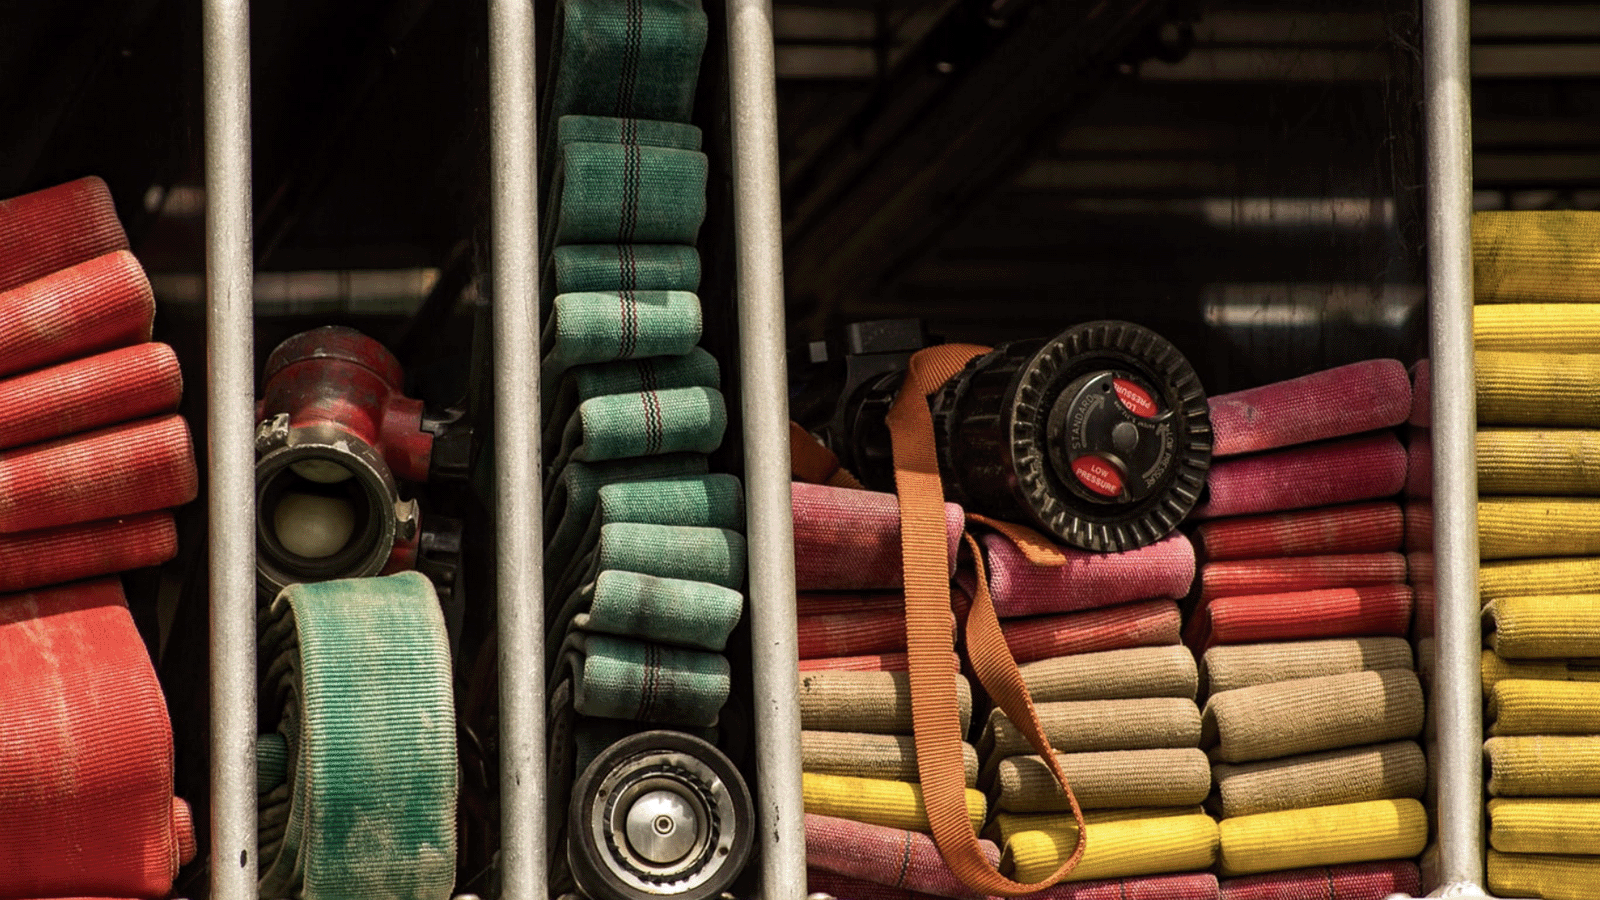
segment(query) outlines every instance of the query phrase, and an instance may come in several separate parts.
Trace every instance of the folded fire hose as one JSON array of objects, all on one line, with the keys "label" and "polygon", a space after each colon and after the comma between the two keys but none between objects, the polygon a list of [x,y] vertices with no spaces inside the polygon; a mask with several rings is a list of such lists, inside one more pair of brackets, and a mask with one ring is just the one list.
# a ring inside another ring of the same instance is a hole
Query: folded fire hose
[{"label": "folded fire hose", "polygon": [[450,658],[442,615],[431,581],[417,572],[289,586],[261,613],[258,622],[264,721],[277,721],[277,730],[258,739],[260,895],[264,898],[305,897],[309,900],[355,900],[376,896],[418,900],[445,900],[455,879],[457,770],[456,732]]},{"label": "folded fire hose", "polygon": [[0,894],[7,897],[108,896],[160,900],[168,895],[179,866],[193,858],[196,848],[187,804],[173,796],[173,746],[166,705],[154,671],[117,579],[101,579],[0,597],[0,802]]},{"label": "folded fire hose", "polygon": [[[128,242],[106,183],[97,177],[87,177],[0,202],[0,293],[8,291],[86,261],[128,249]],[[10,354],[0,353],[0,358],[10,363]],[[18,371],[6,365],[5,371]]]}]

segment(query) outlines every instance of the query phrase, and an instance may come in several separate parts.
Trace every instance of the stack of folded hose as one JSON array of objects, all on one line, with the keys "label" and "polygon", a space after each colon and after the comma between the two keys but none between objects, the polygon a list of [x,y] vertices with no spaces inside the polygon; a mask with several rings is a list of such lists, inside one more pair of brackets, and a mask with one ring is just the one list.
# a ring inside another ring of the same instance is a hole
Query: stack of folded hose
[{"label": "stack of folded hose", "polygon": [[[707,455],[722,443],[727,417],[716,360],[701,348],[700,259],[695,244],[706,211],[707,162],[699,129],[689,123],[708,22],[697,0],[564,0],[556,6],[543,134],[545,284],[541,303],[546,477],[546,629],[551,691],[551,784],[566,789],[597,754],[616,741],[645,728],[668,726],[711,737],[732,686],[725,644],[742,614],[745,565],[742,494],[735,477],[708,473]],[[566,807],[559,797],[550,803],[558,842]]]},{"label": "stack of folded hose", "polygon": [[1420,875],[1412,861],[1427,841],[1426,817],[1418,800],[1425,788],[1426,764],[1416,740],[1423,726],[1423,697],[1407,639],[1414,605],[1402,549],[1404,526],[1401,507],[1390,499],[1406,482],[1407,454],[1390,429],[1411,414],[1410,379],[1399,361],[1378,359],[1211,399],[1215,457],[1195,538],[1202,558],[1197,604],[1185,628],[1185,640],[1201,655],[1207,693],[1203,719],[1204,741],[1213,758],[1214,808],[1220,818],[1222,896],[1231,900],[1285,896],[1310,885],[1355,900],[1417,890]]},{"label": "stack of folded hose", "polygon": [[99,179],[86,178],[0,203],[0,562],[0,591],[15,591],[158,564],[176,555],[176,530],[169,509],[195,499],[198,476],[187,426],[176,413],[183,384],[172,348],[150,341],[155,309],[154,298],[140,264],[130,255],[107,188]]},{"label": "stack of folded hose", "polygon": [[[798,483],[792,485],[800,658],[800,703],[809,889],[841,897],[870,898],[900,889],[941,896],[971,896],[946,866],[932,840],[921,795],[914,743],[906,655],[906,634],[899,508],[894,494]],[[969,812],[975,828],[982,826],[986,804],[976,785],[979,758],[969,743],[962,746]],[[945,504],[946,540],[953,565],[964,522],[963,511],[954,504]],[[963,733],[971,723],[972,691],[967,678],[956,675]],[[984,848],[994,860],[999,851],[991,845]]]},{"label": "stack of folded hose", "polygon": [[198,476],[185,423],[175,415],[182,383],[171,348],[149,342],[155,307],[149,284],[131,255],[107,188],[99,179],[86,178],[0,203],[0,882],[0,895],[29,897],[100,896],[163,898],[170,892],[178,867],[196,854],[188,805],[173,796],[173,740],[162,691],[123,594],[116,572],[162,563],[176,554],[176,535],[169,509],[195,498]]},{"label": "stack of folded hose", "polygon": [[[1177,533],[1152,544],[1121,553],[1094,553],[1058,547],[1065,564],[1036,563],[1008,536],[992,533],[981,538],[994,606],[1042,725],[1085,815],[1088,849],[1069,881],[1119,879],[1125,889],[1169,897],[1217,897],[1216,877],[1208,872],[1217,858],[1217,824],[1200,808],[1210,790],[1210,766],[1200,746],[1201,720],[1196,702],[1198,679],[1194,656],[1179,642],[1180,618],[1176,600],[1187,594],[1196,569],[1192,544]],[[998,808],[987,832],[1002,848],[1002,870],[1016,881],[1037,881],[1054,873],[1074,847],[1077,828],[1066,798],[1022,733],[1000,710],[990,711],[978,742],[981,758],[980,783]]]},{"label": "stack of folded hose", "polygon": [[1486,212],[1474,216],[1476,370],[1477,380],[1480,587],[1487,635],[1482,670],[1490,738],[1486,742],[1490,836],[1487,869],[1489,888],[1499,895],[1563,900],[1592,897],[1600,863],[1600,716],[1600,671],[1592,663],[1600,654],[1600,372],[1600,214],[1590,212]]}]

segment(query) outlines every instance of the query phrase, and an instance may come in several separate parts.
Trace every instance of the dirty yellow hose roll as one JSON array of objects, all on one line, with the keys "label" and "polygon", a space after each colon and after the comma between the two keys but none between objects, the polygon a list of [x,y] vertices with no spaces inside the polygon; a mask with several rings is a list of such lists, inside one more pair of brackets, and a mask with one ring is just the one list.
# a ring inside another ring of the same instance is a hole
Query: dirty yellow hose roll
[{"label": "dirty yellow hose roll", "polygon": [[1541,556],[1591,556],[1600,554],[1600,498],[1517,497],[1481,499],[1478,504],[1478,529],[1480,557],[1485,560],[1514,559]]},{"label": "dirty yellow hose roll", "polygon": [[1427,816],[1420,802],[1410,799],[1373,801],[1260,814],[1222,820],[1219,826],[1221,845],[1220,874],[1230,876],[1309,867],[1412,857],[1422,852],[1428,836]]},{"label": "dirty yellow hose roll", "polygon": [[1600,798],[1600,735],[1530,735],[1490,737],[1485,743],[1484,752],[1490,795],[1497,797],[1527,797],[1544,798],[1560,796]]},{"label": "dirty yellow hose roll", "polygon": [[1547,681],[1577,681],[1600,682],[1600,665],[1563,659],[1509,660],[1488,649],[1483,649],[1480,666],[1485,697],[1499,682],[1513,679]]},{"label": "dirty yellow hose roll", "polygon": [[1600,303],[1519,303],[1478,306],[1474,312],[1475,347],[1479,350],[1509,350],[1576,353],[1593,352],[1600,346]]},{"label": "dirty yellow hose roll", "polygon": [[1564,798],[1541,798],[1491,799],[1488,804],[1491,844],[1496,850],[1511,853],[1600,855],[1600,799],[1568,797]]},{"label": "dirty yellow hose roll", "polygon": [[[1196,809],[1164,810],[1155,809],[1086,812],[1087,849],[1079,865],[1066,880],[1070,882],[1201,870],[1209,868],[1217,859],[1218,831],[1216,822]],[[1070,814],[1019,815],[1001,814],[996,820],[1003,842],[1001,868],[1017,880],[1030,881],[1049,876],[1072,851],[1076,842],[1076,825]]]},{"label": "dirty yellow hose roll", "polygon": [[1479,585],[1480,599],[1485,604],[1500,597],[1543,594],[1600,593],[1600,558],[1566,558],[1524,559],[1496,562],[1485,562],[1479,569]]},{"label": "dirty yellow hose roll", "polygon": [[1475,300],[1480,303],[1600,302],[1600,213],[1585,211],[1487,211],[1474,214],[1472,224]]},{"label": "dirty yellow hose roll", "polygon": [[1496,735],[1573,735],[1600,734],[1600,683],[1523,680],[1514,679],[1498,682],[1489,693],[1487,712],[1493,723],[1490,733]]},{"label": "dirty yellow hose roll", "polygon": [[1491,603],[1484,612],[1496,628],[1490,638],[1491,647],[1504,659],[1562,659],[1570,657],[1600,657],[1600,594],[1504,597]]},{"label": "dirty yellow hose roll", "polygon": [[[930,830],[920,786],[915,783],[878,779],[808,773],[803,773],[802,782],[805,812],[927,834]],[[965,794],[968,816],[975,831],[980,828],[986,815],[986,802],[983,794],[975,789],[966,789]]]},{"label": "dirty yellow hose roll", "polygon": [[1485,495],[1581,495],[1600,496],[1600,430],[1556,429],[1483,429],[1477,432],[1476,443],[1479,493]]},{"label": "dirty yellow hose roll", "polygon": [[1600,427],[1600,392],[1594,389],[1600,382],[1600,353],[1555,353],[1494,350],[1478,352],[1476,378],[1478,420],[1480,425]]},{"label": "dirty yellow hose roll", "polygon": [[1546,900],[1594,900],[1600,879],[1600,856],[1535,855],[1504,853],[1490,849],[1486,858],[1488,887],[1498,897],[1537,897]]}]

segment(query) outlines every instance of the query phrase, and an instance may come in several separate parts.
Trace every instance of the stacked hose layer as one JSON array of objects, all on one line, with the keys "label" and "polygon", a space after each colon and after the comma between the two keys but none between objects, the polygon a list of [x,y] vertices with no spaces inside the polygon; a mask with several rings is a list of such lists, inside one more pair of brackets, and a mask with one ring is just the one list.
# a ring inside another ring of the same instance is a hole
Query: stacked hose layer
[{"label": "stacked hose layer", "polygon": [[1600,506],[1600,473],[1594,468],[1600,433],[1595,397],[1600,393],[1600,350],[1593,327],[1600,313],[1600,214],[1580,212],[1489,212],[1473,216],[1476,289],[1475,330],[1477,378],[1480,581],[1486,636],[1483,676],[1489,737],[1485,743],[1489,821],[1488,884],[1497,895],[1556,899],[1593,897],[1595,873],[1600,872],[1600,847],[1591,838],[1600,804],[1600,706],[1600,674],[1591,663],[1600,653],[1600,533],[1594,513]]},{"label": "stacked hose layer", "polygon": [[0,267],[0,403],[0,589],[16,591],[159,564],[176,555],[176,531],[168,509],[195,499],[199,483],[188,428],[176,414],[182,387],[178,361],[169,346],[149,342],[155,310],[154,297],[140,265],[129,253],[104,182],[88,178],[0,203],[0,232],[9,235]]},{"label": "stacked hose layer", "polygon": [[[981,539],[996,611],[1046,733],[1086,815],[1087,850],[1070,881],[1116,878],[1138,886],[1145,878],[1186,873],[1198,896],[1217,896],[1210,870],[1218,855],[1217,824],[1200,808],[1210,790],[1210,768],[1201,746],[1195,658],[1179,641],[1180,619],[1176,600],[1186,595],[1195,573],[1194,547],[1179,533],[1139,549],[1117,553],[1092,553],[1060,547],[1065,565],[1037,565],[1007,536],[986,533]],[[1077,830],[1066,798],[1022,733],[1000,710],[991,710],[979,736],[980,782],[998,810],[986,832],[1002,846],[1002,870],[1017,881],[1038,881],[1057,869],[1074,846]]]},{"label": "stacked hose layer", "polygon": [[[856,896],[851,881],[947,896],[970,895],[949,870],[932,841],[920,791],[908,682],[899,507],[893,494],[798,483],[792,485],[801,670],[802,765],[810,889]],[[975,828],[982,825],[987,805],[975,786],[979,769],[974,749],[964,745],[968,809]],[[945,504],[946,535],[953,563],[963,524],[961,508]],[[972,689],[966,678],[957,674],[957,689],[965,732],[971,721]],[[909,865],[901,863],[903,853],[911,853]],[[985,846],[992,859],[999,850]]]},{"label": "stacked hose layer", "polygon": [[171,508],[194,499],[198,477],[186,424],[176,414],[182,382],[172,348],[150,342],[155,305],[149,284],[128,246],[105,183],[87,178],[0,202],[0,695],[0,894],[35,897],[101,895],[160,899],[169,893],[179,865],[193,858],[195,846],[188,806],[173,796],[173,739],[160,687],[118,580],[108,575],[167,562],[178,552]]},{"label": "stacked hose layer", "polygon": [[[701,347],[700,259],[694,244],[705,215],[707,164],[699,128],[689,124],[707,24],[698,0],[563,0],[555,9],[552,76],[544,114],[544,152],[546,280],[542,297],[543,441],[546,477],[546,581],[552,787],[565,792],[606,747],[645,728],[671,727],[713,740],[731,687],[726,641],[742,615],[746,565],[741,487],[733,476],[709,474],[706,456],[722,443],[728,419],[716,361]],[[636,890],[675,892],[676,875],[630,871],[620,861],[615,876]],[[566,834],[566,798],[551,801],[553,848],[582,836]],[[566,853],[555,851],[555,888],[567,885]]]},{"label": "stacked hose layer", "polygon": [[1218,815],[1223,898],[1289,896],[1295,885],[1345,885],[1336,896],[1365,900],[1416,889],[1420,876],[1411,858],[1421,853],[1429,831],[1421,803],[1427,768],[1417,740],[1423,727],[1423,697],[1407,639],[1414,605],[1403,547],[1404,514],[1393,498],[1406,483],[1407,454],[1390,430],[1411,415],[1410,379],[1400,362],[1378,359],[1211,399],[1216,454],[1196,535],[1202,562],[1195,607],[1185,627],[1185,640],[1201,657],[1206,690],[1202,739],[1212,758],[1213,809]]}]

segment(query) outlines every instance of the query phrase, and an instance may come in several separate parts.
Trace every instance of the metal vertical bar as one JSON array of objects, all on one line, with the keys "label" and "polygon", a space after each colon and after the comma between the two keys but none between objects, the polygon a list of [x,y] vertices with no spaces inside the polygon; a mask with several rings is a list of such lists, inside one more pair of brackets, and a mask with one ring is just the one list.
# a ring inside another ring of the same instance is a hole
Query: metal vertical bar
[{"label": "metal vertical bar", "polygon": [[767,900],[806,895],[798,701],[798,636],[793,604],[795,585],[790,478],[781,223],[772,14],[770,0],[727,0],[740,366],[750,558],[750,599],[757,776],[759,781],[758,821],[763,893]]},{"label": "metal vertical bar", "polygon": [[252,900],[256,895],[256,814],[255,771],[256,695],[253,327],[252,310],[252,218],[249,23],[249,0],[205,0],[203,7],[204,109],[206,227],[209,566],[210,588],[210,725],[211,729],[210,896],[216,900]]},{"label": "metal vertical bar", "polygon": [[497,603],[498,617],[502,835],[501,860],[502,896],[508,900],[542,900],[546,895],[544,699],[542,518],[540,474],[537,291],[540,283],[536,177],[535,26],[531,0],[489,0],[490,173],[492,238],[492,290]]},{"label": "metal vertical bar", "polygon": [[1471,141],[1468,0],[1423,0],[1426,137],[1427,220],[1432,401],[1436,611],[1436,668],[1432,684],[1436,729],[1437,815],[1441,895],[1457,896],[1481,886],[1484,880],[1481,694],[1479,684],[1479,627],[1475,389],[1473,347],[1473,276],[1471,252]]}]

